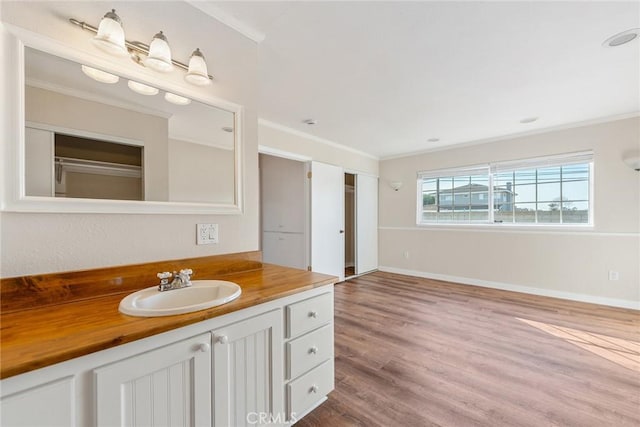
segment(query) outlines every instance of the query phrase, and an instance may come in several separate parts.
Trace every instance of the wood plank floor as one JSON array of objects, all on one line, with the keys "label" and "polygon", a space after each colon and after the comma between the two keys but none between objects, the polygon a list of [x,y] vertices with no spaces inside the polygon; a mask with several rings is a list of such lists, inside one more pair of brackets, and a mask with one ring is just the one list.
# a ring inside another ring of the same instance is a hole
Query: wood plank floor
[{"label": "wood plank floor", "polygon": [[320,426],[492,426],[640,426],[640,317],[637,311],[600,306],[385,273],[377,272],[336,285],[335,317],[336,387],[325,403],[297,423],[297,427]]}]

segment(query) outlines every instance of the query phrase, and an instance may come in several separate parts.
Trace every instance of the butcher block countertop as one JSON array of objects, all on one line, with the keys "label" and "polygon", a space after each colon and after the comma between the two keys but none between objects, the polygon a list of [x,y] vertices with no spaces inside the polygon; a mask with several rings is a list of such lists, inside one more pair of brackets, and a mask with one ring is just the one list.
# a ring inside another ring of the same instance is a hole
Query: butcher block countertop
[{"label": "butcher block countertop", "polygon": [[[262,263],[260,251],[244,253],[178,260],[64,273],[1,279],[0,346],[0,378],[5,378],[175,329],[324,285],[336,283],[337,277]],[[121,299],[130,293],[157,284],[156,272],[172,271],[191,267],[194,272],[193,279],[217,279],[235,282],[243,289],[238,299],[224,305],[187,314],[159,317],[135,317],[122,314],[117,310]]]}]

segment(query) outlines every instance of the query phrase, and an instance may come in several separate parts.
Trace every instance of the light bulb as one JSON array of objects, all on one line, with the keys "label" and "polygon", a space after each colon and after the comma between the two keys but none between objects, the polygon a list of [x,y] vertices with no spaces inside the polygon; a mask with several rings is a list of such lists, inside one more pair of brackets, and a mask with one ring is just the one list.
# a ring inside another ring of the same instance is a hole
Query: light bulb
[{"label": "light bulb", "polygon": [[111,74],[85,65],[81,65],[82,72],[86,75],[94,80],[102,83],[113,84],[117,83],[119,80],[119,76]]},{"label": "light bulb", "polygon": [[172,70],[173,66],[171,56],[171,51],[167,39],[161,31],[155,35],[149,47],[149,55],[144,61],[144,65],[159,72],[168,72]]},{"label": "light bulb", "polygon": [[125,45],[125,38],[121,20],[115,12],[115,8],[106,13],[100,22],[97,34],[92,39],[93,44],[97,47],[106,52],[113,55],[123,56],[129,54]]},{"label": "light bulb", "polygon": [[135,92],[144,95],[150,96],[158,94],[159,90],[156,88],[140,83],[130,80],[128,82],[128,87]]},{"label": "light bulb", "polygon": [[208,76],[207,67],[204,57],[198,47],[192,54],[189,63],[188,71],[184,78],[188,82],[195,85],[199,86],[203,86],[211,84],[211,81]]},{"label": "light bulb", "polygon": [[164,97],[166,101],[178,105],[187,105],[191,103],[191,99],[184,97],[168,92],[166,92]]}]

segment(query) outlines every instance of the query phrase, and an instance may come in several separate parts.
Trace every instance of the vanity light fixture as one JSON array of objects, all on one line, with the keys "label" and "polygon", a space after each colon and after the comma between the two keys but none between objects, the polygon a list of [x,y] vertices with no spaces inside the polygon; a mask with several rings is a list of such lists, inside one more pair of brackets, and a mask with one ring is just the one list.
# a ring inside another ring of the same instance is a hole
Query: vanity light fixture
[{"label": "vanity light fixture", "polygon": [[115,12],[115,8],[106,13],[102,19],[96,32],[97,34],[92,40],[95,46],[108,53],[113,55],[124,56],[128,54],[125,44],[125,38],[121,20]]},{"label": "vanity light fixture", "polygon": [[158,94],[159,90],[157,88],[146,85],[135,81],[129,80],[127,84],[130,89],[135,92],[142,95],[151,96]]},{"label": "vanity light fixture", "polygon": [[83,73],[94,80],[102,83],[111,84],[116,84],[119,80],[119,76],[112,74],[84,65],[82,65],[81,68]]},{"label": "vanity light fixture", "polygon": [[184,97],[168,92],[166,92],[164,97],[166,101],[167,101],[174,104],[183,106],[191,103],[191,99]]},{"label": "vanity light fixture", "polygon": [[157,71],[165,73],[170,71],[173,69],[173,65],[171,61],[171,51],[166,37],[161,30],[160,32],[155,35],[149,47],[149,55],[144,61],[144,65]]},{"label": "vanity light fixture", "polygon": [[184,78],[188,82],[195,85],[199,86],[203,86],[211,84],[211,81],[208,76],[207,67],[204,57],[202,53],[198,47],[192,54],[190,58],[189,63],[188,71]]},{"label": "vanity light fixture", "polygon": [[170,72],[175,66],[187,72],[185,79],[188,83],[200,86],[204,86],[210,84],[214,77],[208,73],[206,63],[202,52],[198,49],[192,53],[188,66],[181,62],[172,59],[171,51],[166,37],[162,31],[155,35],[150,45],[137,41],[128,41],[125,37],[122,22],[113,9],[102,18],[98,28],[87,23],[73,18],[68,19],[72,24],[76,25],[89,32],[96,34],[92,41],[100,49],[112,55],[129,55],[132,60],[138,64],[163,73]]}]

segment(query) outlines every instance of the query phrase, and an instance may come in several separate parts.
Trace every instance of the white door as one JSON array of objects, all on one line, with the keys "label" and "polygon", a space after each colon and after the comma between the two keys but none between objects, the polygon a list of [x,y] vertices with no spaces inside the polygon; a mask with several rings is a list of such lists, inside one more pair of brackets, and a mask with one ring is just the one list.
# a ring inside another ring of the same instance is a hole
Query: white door
[{"label": "white door", "polygon": [[311,162],[311,256],[311,271],[333,275],[339,277],[340,281],[344,280],[344,252],[345,248],[344,233],[344,173],[342,167],[316,162]]},{"label": "white door", "polygon": [[362,274],[374,270],[378,268],[378,177],[359,174],[356,180],[356,274]]},{"label": "white door", "polygon": [[212,331],[214,342],[213,349],[214,403],[213,427],[239,427],[271,424],[284,414],[284,395],[283,351],[282,310],[274,310]]}]

